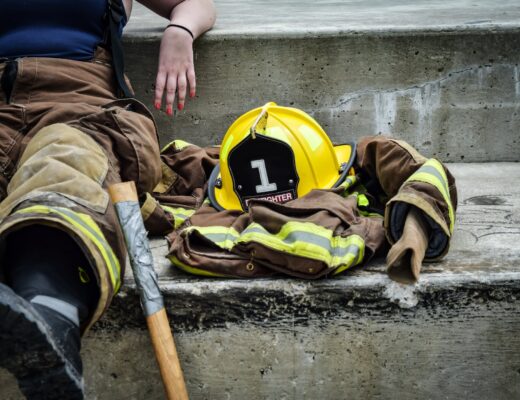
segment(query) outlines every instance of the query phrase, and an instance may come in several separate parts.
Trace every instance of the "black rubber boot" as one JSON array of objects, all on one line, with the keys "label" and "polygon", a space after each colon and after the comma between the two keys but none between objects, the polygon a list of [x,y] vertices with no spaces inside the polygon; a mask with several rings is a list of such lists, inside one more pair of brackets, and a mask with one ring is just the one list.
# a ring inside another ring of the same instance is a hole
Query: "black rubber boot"
[{"label": "black rubber boot", "polygon": [[88,262],[78,245],[67,233],[51,227],[38,225],[31,225],[8,235],[6,239],[5,272],[7,286],[0,284],[0,365],[6,368],[15,375],[22,391],[28,399],[47,399],[66,400],[83,399],[83,389],[82,366],[80,355],[80,326],[96,306],[99,296],[99,288]]},{"label": "black rubber boot", "polygon": [[44,306],[32,304],[16,294],[8,287],[0,283],[0,365],[10,371],[17,378],[20,389],[29,400],[72,400],[84,398],[81,360],[79,353],[80,342],[79,329],[76,325],[58,313]]}]

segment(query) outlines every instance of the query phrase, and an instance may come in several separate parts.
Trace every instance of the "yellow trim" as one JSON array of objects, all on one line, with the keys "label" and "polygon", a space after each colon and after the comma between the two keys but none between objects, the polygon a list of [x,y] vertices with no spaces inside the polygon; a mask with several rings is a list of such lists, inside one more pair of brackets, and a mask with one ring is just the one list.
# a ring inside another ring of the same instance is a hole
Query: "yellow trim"
[{"label": "yellow trim", "polygon": [[196,210],[179,207],[176,208],[164,205],[160,205],[163,210],[171,214],[174,218],[174,228],[176,229],[187,219],[192,216],[195,212],[195,211]]},{"label": "yellow trim", "polygon": [[171,263],[180,269],[186,272],[191,274],[209,277],[221,277],[225,278],[234,277],[229,275],[221,274],[216,273],[189,266],[183,263],[179,260],[173,255],[169,255],[167,258],[169,259]]},{"label": "yellow trim", "polygon": [[[230,227],[216,226],[203,227],[193,226],[189,226],[182,232],[188,234],[192,231],[195,231],[205,237],[216,245],[226,250],[231,250],[234,246],[240,235],[234,228]],[[213,234],[225,235],[226,239],[222,241],[215,242],[208,236]],[[229,236],[233,237],[233,239],[228,239]]]},{"label": "yellow trim", "polygon": [[[121,283],[121,271],[119,262],[105,238],[102,232],[92,218],[85,214],[75,212],[71,210],[59,207],[51,207],[36,205],[14,212],[17,214],[27,214],[31,213],[50,214],[54,214],[58,215],[80,231],[95,244],[102,256],[108,270],[115,293],[119,290]],[[73,216],[67,215],[69,212]],[[95,236],[99,236],[99,239]]]},{"label": "yellow trim", "polygon": [[[273,249],[279,251],[322,261],[331,267],[347,265],[343,269],[361,262],[364,256],[365,243],[359,235],[351,235],[347,237],[333,236],[333,231],[309,222],[290,221],[282,226],[279,232],[275,234],[268,232],[264,227],[257,223],[252,223],[240,234],[233,228],[219,226],[203,227],[191,226],[184,229],[183,234],[189,234],[194,230],[222,249],[230,250],[238,243],[243,243],[254,241]],[[289,244],[286,240],[288,236],[295,233],[308,234],[324,239],[328,244],[328,248],[324,247],[319,244],[301,240],[293,240]],[[340,256],[334,255],[331,251],[347,248],[351,246],[356,246],[359,254],[356,260],[351,259],[353,253],[347,253]],[[226,239],[217,241],[210,235],[222,235]],[[247,230],[257,230],[252,232]]]},{"label": "yellow trim", "polygon": [[[446,204],[447,202],[450,221],[449,230],[450,228],[450,233],[453,233],[454,225],[454,211],[452,205],[448,187],[448,182],[446,174],[442,165],[438,160],[434,159],[430,159],[416,172],[411,176],[407,180],[407,182],[411,182],[415,181],[430,184],[437,188],[444,198]],[[439,181],[439,180],[436,176],[426,172],[423,172],[423,167],[433,167],[441,176],[444,182]]]},{"label": "yellow trim", "polygon": [[369,205],[369,201],[365,194],[358,194],[357,197],[357,205],[363,207],[365,207]]},{"label": "yellow trim", "polygon": [[[364,241],[359,235],[351,235],[345,238],[338,236],[332,236],[332,231],[311,223],[303,223],[292,221],[285,224],[277,234],[254,232],[242,234],[236,243],[242,243],[251,241],[255,241],[266,246],[279,251],[321,261],[331,267],[346,265],[353,266],[352,261],[357,261],[354,265],[358,263],[363,259],[364,253]],[[319,245],[313,243],[297,240],[289,244],[283,241],[291,233],[297,231],[306,231],[329,240],[331,249],[337,249],[346,248],[353,245],[358,247],[359,255],[357,260],[352,260],[353,253],[347,253],[341,256],[334,256],[325,248]],[[247,228],[257,228],[265,230],[261,225],[253,223]]]},{"label": "yellow trim", "polygon": [[173,184],[177,178],[177,174],[166,164],[161,160],[161,172],[162,176],[160,181],[153,190],[153,192],[161,193],[165,193]]},{"label": "yellow trim", "polygon": [[190,145],[192,145],[192,143],[186,142],[187,141],[177,139],[172,141],[167,144],[161,149],[161,153],[162,153],[167,150],[167,149],[173,145],[174,145],[175,149],[177,150],[181,150]]},{"label": "yellow trim", "polygon": [[153,213],[156,208],[157,204],[156,200],[149,194],[151,193],[146,193],[146,199],[144,203],[141,208],[141,214],[144,222],[145,221],[153,214]]},{"label": "yellow trim", "polygon": [[343,195],[344,197],[348,195],[348,190],[354,186],[355,185],[356,185],[358,180],[356,175],[348,175],[344,181],[339,185],[337,186],[344,189]]},{"label": "yellow trim", "polygon": [[81,282],[85,284],[89,283],[90,282],[90,278],[85,269],[81,267],[78,267],[78,271],[80,279]]},{"label": "yellow trim", "polygon": [[[342,265],[341,265],[333,271],[332,275],[334,276],[339,274],[352,267],[360,263],[359,262],[355,262],[355,260],[351,259],[353,260],[349,260]],[[345,257],[353,258],[355,255],[352,253],[348,253]]]}]

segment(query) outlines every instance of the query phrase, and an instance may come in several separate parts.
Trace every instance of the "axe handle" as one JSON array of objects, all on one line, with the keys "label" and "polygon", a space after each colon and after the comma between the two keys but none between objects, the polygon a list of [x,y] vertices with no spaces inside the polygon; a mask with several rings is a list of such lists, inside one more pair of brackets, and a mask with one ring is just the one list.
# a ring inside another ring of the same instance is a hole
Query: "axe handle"
[{"label": "axe handle", "polygon": [[166,393],[169,400],[188,400],[188,395],[183,375],[175,345],[165,309],[164,308],[156,313],[146,317],[148,327],[152,341],[152,343],[158,364]]},{"label": "axe handle", "polygon": [[[146,317],[147,324],[155,354],[159,367],[168,400],[188,400],[188,395],[183,375],[165,308],[164,307],[153,314]],[[113,203],[128,202],[138,202],[138,198],[134,182],[124,182],[110,186],[108,190]],[[131,259],[132,264],[131,266],[134,271],[140,268],[139,262]],[[132,237],[135,235],[125,235],[125,237]],[[121,229],[126,229],[122,224]],[[141,228],[144,230],[144,223]]]}]

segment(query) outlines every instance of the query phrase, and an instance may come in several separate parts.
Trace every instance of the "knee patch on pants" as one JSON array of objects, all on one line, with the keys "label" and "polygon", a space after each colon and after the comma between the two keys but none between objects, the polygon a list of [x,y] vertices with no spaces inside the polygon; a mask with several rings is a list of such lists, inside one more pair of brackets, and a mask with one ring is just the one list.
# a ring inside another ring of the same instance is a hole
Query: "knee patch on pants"
[{"label": "knee patch on pants", "polygon": [[23,201],[49,193],[58,193],[79,204],[99,213],[105,212],[109,201],[108,194],[103,190],[102,185],[108,171],[108,159],[100,146],[89,136],[77,129],[64,124],[54,124],[40,130],[31,140],[21,157],[18,167],[7,189],[8,195],[0,207],[0,218],[8,215],[14,207]]}]

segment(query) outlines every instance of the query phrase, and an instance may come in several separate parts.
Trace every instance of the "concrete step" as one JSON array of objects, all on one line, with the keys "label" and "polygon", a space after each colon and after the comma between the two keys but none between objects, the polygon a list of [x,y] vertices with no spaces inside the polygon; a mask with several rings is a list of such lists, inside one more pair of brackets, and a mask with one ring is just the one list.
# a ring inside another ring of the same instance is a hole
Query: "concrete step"
[{"label": "concrete step", "polygon": [[[396,0],[390,3],[379,0],[356,1],[352,0],[314,2],[261,0],[220,0],[215,2],[219,13],[216,27],[197,42],[195,48],[198,94],[173,120],[156,112],[163,142],[179,137],[200,144],[217,144],[237,116],[270,100],[300,108],[312,114],[336,142],[376,133],[404,138],[425,154],[454,162],[519,161],[520,155],[520,6],[517,0],[505,0],[498,3],[492,0],[427,1]],[[140,98],[151,107],[160,33],[167,22],[136,5],[125,39],[128,71]]]},{"label": "concrete step", "polygon": [[[520,397],[520,303],[520,163],[462,163],[449,165],[459,184],[459,207],[451,251],[443,262],[425,265],[419,284],[411,286],[400,285],[388,279],[381,259],[361,268],[356,268],[337,278],[309,282],[295,279],[232,280],[195,278],[173,269],[164,257],[167,250],[164,239],[154,239],[153,246],[157,266],[191,399],[401,399],[511,399]],[[130,271],[124,285],[107,314],[85,338],[83,351],[88,399],[163,399],[164,394]],[[0,372],[1,399],[20,399],[12,378]]]}]

